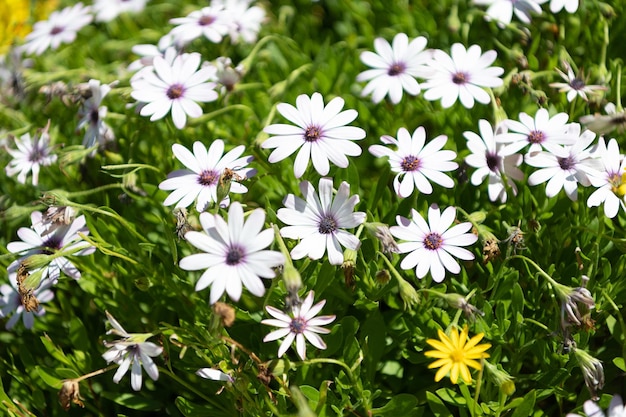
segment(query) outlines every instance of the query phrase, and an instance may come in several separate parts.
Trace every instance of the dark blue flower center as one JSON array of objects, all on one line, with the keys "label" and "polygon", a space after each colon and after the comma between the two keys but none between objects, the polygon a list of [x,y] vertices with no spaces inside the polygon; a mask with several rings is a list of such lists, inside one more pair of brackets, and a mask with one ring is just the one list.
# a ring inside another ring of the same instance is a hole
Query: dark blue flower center
[{"label": "dark blue flower center", "polygon": [[330,234],[337,230],[337,222],[332,215],[325,215],[320,221],[319,223],[318,230],[320,234]]},{"label": "dark blue flower center", "polygon": [[541,144],[546,138],[546,136],[544,132],[535,130],[530,132],[527,138],[528,142],[532,144]]},{"label": "dark blue flower center", "polygon": [[232,266],[236,265],[241,262],[242,259],[244,258],[245,252],[242,247],[236,246],[231,246],[226,256],[226,264]]},{"label": "dark blue flower center", "polygon": [[400,62],[401,63],[395,63],[389,67],[388,71],[388,75],[391,76],[396,76],[405,72],[406,68],[405,64]]},{"label": "dark blue flower center", "polygon": [[576,163],[575,159],[571,156],[569,156],[565,158],[557,158],[559,165],[562,170],[569,170],[574,168]]},{"label": "dark blue flower center", "polygon": [[198,183],[204,186],[209,186],[217,184],[218,180],[219,180],[220,176],[219,172],[211,170],[204,170],[198,177]]},{"label": "dark blue flower center", "polygon": [[401,163],[401,167],[403,171],[408,172],[413,171],[417,171],[421,165],[421,161],[416,156],[410,155],[404,158]]},{"label": "dark blue flower center", "polygon": [[492,172],[497,172],[501,161],[501,157],[499,156],[495,153],[488,152],[486,156],[486,160],[487,166]]},{"label": "dark blue flower center", "polygon": [[322,130],[319,126],[313,125],[314,126],[309,126],[305,131],[304,136],[304,140],[308,142],[314,142],[318,140],[322,135]]},{"label": "dark blue flower center", "polygon": [[454,84],[461,85],[467,83],[469,78],[467,74],[462,72],[458,72],[454,74],[453,73],[452,80]]},{"label": "dark blue flower center", "polygon": [[166,93],[167,97],[171,99],[176,99],[182,97],[185,90],[184,86],[181,84],[176,83],[178,84],[171,85],[168,89]]},{"label": "dark blue flower center", "polygon": [[307,323],[306,322],[303,318],[298,317],[293,319],[292,320],[289,327],[292,333],[300,334],[304,332],[305,331],[307,327]]},{"label": "dark blue flower center", "polygon": [[425,236],[423,243],[425,248],[431,250],[435,251],[439,249],[442,245],[443,243],[443,239],[441,235],[439,233],[431,232]]}]

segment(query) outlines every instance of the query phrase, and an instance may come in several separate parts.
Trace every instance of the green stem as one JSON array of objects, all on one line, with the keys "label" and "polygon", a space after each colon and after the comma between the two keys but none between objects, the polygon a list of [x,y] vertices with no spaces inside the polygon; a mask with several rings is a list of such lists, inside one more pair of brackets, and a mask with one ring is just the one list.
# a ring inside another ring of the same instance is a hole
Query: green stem
[{"label": "green stem", "polygon": [[168,368],[159,367],[159,371],[163,374],[166,375],[187,389],[213,406],[222,410],[226,411],[219,403],[212,398],[207,396],[185,381],[180,378],[169,370]]}]

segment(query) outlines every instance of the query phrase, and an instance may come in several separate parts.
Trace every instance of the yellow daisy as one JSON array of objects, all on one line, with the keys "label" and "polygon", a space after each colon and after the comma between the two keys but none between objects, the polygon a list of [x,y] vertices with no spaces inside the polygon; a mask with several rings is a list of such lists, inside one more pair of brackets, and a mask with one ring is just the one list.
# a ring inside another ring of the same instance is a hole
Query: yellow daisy
[{"label": "yellow daisy", "polygon": [[50,13],[58,6],[58,0],[46,0],[35,2],[34,10],[30,4],[34,3],[30,0],[0,0],[0,55],[5,54],[16,40],[20,40],[32,31],[31,23],[34,21],[45,20]]},{"label": "yellow daisy", "polygon": [[435,375],[435,381],[437,382],[450,372],[450,379],[452,383],[456,384],[459,376],[467,383],[471,383],[472,379],[468,366],[478,370],[482,369],[482,364],[477,360],[490,357],[485,351],[491,347],[491,344],[477,344],[483,338],[484,333],[477,334],[468,341],[468,329],[466,325],[460,335],[456,328],[450,329],[450,338],[441,330],[437,330],[440,340],[432,339],[428,339],[427,343],[436,349],[424,353],[426,357],[436,358],[437,360],[429,365],[428,368],[440,368]]}]

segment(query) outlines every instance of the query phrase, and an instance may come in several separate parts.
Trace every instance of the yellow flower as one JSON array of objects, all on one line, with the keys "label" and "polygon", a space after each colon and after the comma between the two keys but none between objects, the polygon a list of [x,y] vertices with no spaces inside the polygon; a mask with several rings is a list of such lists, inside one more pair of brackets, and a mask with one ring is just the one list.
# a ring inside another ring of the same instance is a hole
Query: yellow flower
[{"label": "yellow flower", "polygon": [[58,0],[45,0],[36,2],[34,10],[31,9],[31,0],[0,0],[0,55],[5,54],[16,40],[21,39],[32,31],[31,25],[34,21],[45,20],[50,13],[58,6]]},{"label": "yellow flower", "polygon": [[491,347],[491,344],[476,344],[483,338],[484,333],[477,334],[468,341],[468,329],[466,325],[460,335],[456,328],[451,329],[449,338],[443,331],[437,330],[440,340],[432,339],[428,339],[427,343],[437,350],[425,351],[425,356],[433,358],[437,358],[437,360],[429,365],[428,368],[440,368],[435,375],[435,381],[437,382],[450,372],[450,379],[452,383],[456,384],[459,376],[467,383],[471,383],[472,379],[468,366],[478,370],[482,368],[481,363],[477,360],[490,357],[485,351]]}]

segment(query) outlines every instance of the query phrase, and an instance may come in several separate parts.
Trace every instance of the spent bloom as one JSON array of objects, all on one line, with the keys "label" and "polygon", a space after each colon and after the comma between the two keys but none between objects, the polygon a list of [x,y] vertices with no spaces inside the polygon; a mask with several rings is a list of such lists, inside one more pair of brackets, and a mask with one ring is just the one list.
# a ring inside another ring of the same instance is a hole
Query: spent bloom
[{"label": "spent bloom", "polygon": [[[220,139],[215,139],[207,151],[204,144],[198,141],[193,143],[193,153],[180,144],[173,144],[172,150],[177,159],[185,165],[186,169],[177,170],[169,174],[167,179],[159,184],[159,189],[173,191],[164,202],[165,207],[176,203],[175,208],[189,207],[196,200],[196,209],[201,212],[206,210],[213,203],[219,203],[223,206],[227,206],[230,201],[227,192],[240,193],[247,193],[247,188],[239,182],[252,176],[256,171],[245,166],[254,158],[250,156],[241,156],[245,149],[243,145],[237,147],[224,154],[224,142]],[[225,193],[218,193],[220,186],[224,189]]]},{"label": "spent bloom", "polygon": [[155,381],[159,378],[158,367],[151,358],[161,355],[163,348],[151,342],[146,341],[153,334],[130,334],[126,332],[113,316],[106,312],[107,318],[112,327],[106,334],[114,334],[122,338],[111,342],[104,341],[104,345],[109,348],[102,356],[108,363],[117,363],[119,367],[113,378],[114,383],[118,383],[131,367],[131,385],[134,391],[140,391],[142,384],[142,366],[150,378]]},{"label": "spent bloom", "polygon": [[274,231],[270,228],[261,231],[265,221],[265,212],[261,209],[254,209],[244,222],[244,213],[240,202],[235,202],[229,207],[228,223],[219,215],[213,215],[206,212],[199,214],[203,232],[190,231],[185,234],[185,238],[190,244],[204,252],[187,256],[180,261],[180,267],[185,270],[192,271],[206,269],[197,282],[195,288],[197,292],[211,285],[210,304],[215,304],[226,290],[231,299],[238,302],[242,293],[242,286],[247,288],[253,295],[260,297],[265,293],[265,288],[260,278],[270,279],[275,276],[274,267],[284,264],[284,256],[279,251],[263,250],[274,241]]},{"label": "spent bloom", "polygon": [[165,57],[157,56],[153,57],[153,65],[149,71],[142,71],[142,76],[131,80],[132,91],[131,96],[135,99],[145,104],[140,111],[141,116],[151,116],[150,121],[159,120],[171,111],[173,122],[178,129],[182,129],[186,124],[187,117],[199,117],[202,113],[202,109],[196,102],[208,102],[216,100],[218,96],[213,82],[207,82],[212,75],[212,68],[199,68],[201,61],[201,56],[198,52],[176,56],[171,63]]},{"label": "spent bloom", "polygon": [[93,18],[90,6],[85,6],[80,2],[73,6],[65,8],[59,11],[52,12],[47,21],[40,21],[34,24],[33,31],[25,37],[25,43],[22,47],[27,54],[33,54],[40,55],[49,48],[55,50],[63,43],[70,43],[74,41],[78,31],[91,22]]},{"label": "spent bloom", "polygon": [[391,45],[382,38],[376,38],[374,42],[376,53],[369,51],[362,52],[360,56],[362,62],[372,68],[361,73],[357,77],[358,82],[369,81],[362,92],[362,96],[372,95],[373,103],[379,103],[387,94],[394,105],[399,103],[404,91],[414,96],[420,93],[420,86],[415,77],[423,77],[428,71],[428,67],[424,64],[432,58],[432,52],[425,49],[427,42],[426,37],[418,37],[410,41],[407,35],[402,32],[395,36]]},{"label": "spent bloom", "polygon": [[350,196],[350,185],[346,182],[342,182],[333,199],[333,181],[329,178],[321,178],[319,182],[319,197],[312,183],[306,181],[300,182],[300,189],[306,200],[304,200],[290,193],[283,201],[285,207],[278,210],[277,217],[284,223],[288,225],[279,230],[283,237],[301,240],[292,250],[290,255],[294,259],[300,259],[308,255],[312,259],[316,260],[321,258],[327,250],[330,264],[337,265],[342,264],[344,259],[341,247],[356,250],[360,245],[359,238],[343,229],[356,227],[365,221],[366,213],[353,211],[359,200],[359,195]]},{"label": "spent bloom", "polygon": [[510,24],[513,16],[513,14],[521,21],[526,24],[530,24],[531,20],[532,14],[541,14],[541,5],[549,0],[473,0],[473,4],[488,6],[485,17],[485,19],[489,21],[494,20],[502,28],[506,25]]},{"label": "spent bloom", "polygon": [[428,223],[416,210],[412,209],[412,220],[397,215],[398,226],[391,226],[390,231],[395,237],[403,241],[398,245],[400,253],[407,253],[400,265],[402,269],[415,269],[417,277],[421,279],[430,271],[432,278],[435,282],[442,282],[445,277],[445,270],[455,274],[460,273],[460,267],[454,257],[464,260],[473,260],[475,255],[461,246],[469,246],[476,242],[478,238],[474,233],[467,233],[472,227],[471,223],[465,222],[452,226],[456,216],[456,210],[453,206],[446,208],[442,213],[437,205],[432,204],[428,212]]},{"label": "spent bloom", "polygon": [[605,414],[595,401],[589,400],[585,401],[583,408],[584,412],[584,416],[578,414],[572,413],[568,413],[566,417],[622,417],[626,417],[626,408],[620,395],[617,394],[612,397],[608,410],[608,414]]},{"label": "spent bloom", "polygon": [[491,66],[497,57],[496,51],[490,50],[483,53],[479,45],[473,45],[466,49],[461,43],[454,43],[451,48],[451,56],[441,50],[434,50],[433,59],[428,62],[432,71],[428,74],[426,82],[422,84],[425,99],[432,101],[441,99],[441,106],[448,109],[459,99],[465,108],[473,108],[475,100],[483,104],[489,103],[491,99],[489,94],[482,87],[496,87],[501,86],[503,82],[500,77],[504,72],[503,68]]},{"label": "spent bloom", "polygon": [[278,357],[282,357],[295,340],[297,353],[302,360],[306,359],[306,340],[318,349],[326,349],[326,345],[318,334],[327,334],[331,331],[322,327],[334,321],[336,317],[335,315],[320,316],[316,317],[326,303],[325,299],[314,305],[313,306],[314,292],[310,291],[304,301],[300,305],[292,307],[291,315],[285,313],[271,306],[266,306],[266,310],[274,319],[263,319],[261,323],[279,328],[266,335],[263,340],[265,342],[274,341],[284,337],[285,338],[280,345],[278,352]]},{"label": "spent bloom", "polygon": [[323,96],[319,93],[315,93],[310,97],[304,94],[298,96],[296,100],[296,107],[286,103],[278,103],[277,108],[279,113],[297,126],[285,124],[271,124],[263,130],[271,136],[261,144],[264,149],[274,149],[269,158],[269,162],[273,163],[283,160],[299,149],[294,165],[294,175],[299,179],[307,169],[310,159],[319,175],[327,175],[329,171],[329,161],[342,168],[346,168],[349,163],[346,156],[357,156],[361,154],[361,148],[352,141],[365,138],[365,131],[359,127],[345,126],[355,120],[358,115],[356,110],[342,110],[345,102],[342,98],[336,97],[324,106]]},{"label": "spent bloom", "polygon": [[89,148],[93,146],[97,143],[103,145],[114,139],[114,133],[104,121],[107,113],[107,106],[101,106],[102,99],[111,91],[111,84],[101,84],[100,80],[91,79],[88,84],[91,96],[83,102],[78,114],[81,118],[76,129],[81,129],[86,126],[87,128],[83,140],[83,146]]},{"label": "spent bloom", "polygon": [[430,181],[438,184],[446,188],[454,187],[454,180],[443,173],[458,168],[458,164],[452,160],[456,157],[456,152],[449,150],[442,150],[446,143],[447,136],[441,135],[433,139],[426,144],[426,133],[424,128],[420,126],[410,135],[407,129],[401,127],[397,133],[397,139],[387,135],[381,137],[381,141],[387,145],[394,145],[398,150],[393,150],[386,146],[378,145],[372,145],[368,150],[376,157],[388,157],[393,172],[398,173],[394,179],[394,189],[399,196],[404,198],[410,196],[416,187],[421,193],[431,194],[433,190]]},{"label": "spent bloom", "polygon": [[11,176],[17,175],[17,181],[25,185],[27,175],[32,172],[32,185],[38,186],[39,173],[42,166],[50,166],[57,160],[57,156],[53,153],[50,144],[50,136],[48,132],[50,122],[46,127],[31,138],[30,134],[26,133],[19,138],[15,138],[16,149],[5,147],[5,150],[14,158],[5,166],[6,175]]},{"label": "spent bloom", "polygon": [[587,95],[597,94],[597,92],[606,90],[606,87],[599,85],[588,85],[582,77],[576,75],[571,67],[568,63],[564,63],[567,73],[564,72],[557,68],[556,70],[565,82],[549,83],[550,87],[556,88],[560,91],[558,92],[567,93],[566,95],[568,102],[572,102],[577,96],[581,97],[584,101],[588,101],[589,99]]},{"label": "spent bloom", "polygon": [[26,305],[22,296],[18,290],[17,277],[17,272],[9,272],[8,277],[11,284],[4,284],[0,285],[0,317],[5,318],[11,316],[4,327],[8,330],[12,329],[17,323],[21,317],[25,328],[30,330],[33,326],[35,317],[42,317],[45,313],[45,309],[39,304],[51,301],[54,297],[54,293],[50,290],[51,282],[43,282],[36,288],[32,291],[31,300],[33,296],[35,300],[34,309]]},{"label": "spent bloom", "polygon": [[449,336],[439,329],[438,332],[439,340],[435,339],[428,339],[427,343],[435,349],[423,353],[426,357],[438,359],[436,361],[428,365],[428,368],[440,368],[435,375],[435,381],[438,382],[445,376],[449,374],[450,379],[453,384],[458,384],[459,375],[465,383],[470,384],[472,380],[469,367],[479,370],[483,369],[480,360],[491,356],[485,351],[491,347],[491,344],[479,344],[485,333],[479,333],[468,340],[468,329],[466,325],[460,334],[456,328],[451,328]]},{"label": "spent bloom", "polygon": [[225,35],[229,33],[231,19],[227,13],[222,2],[213,2],[210,6],[191,12],[188,16],[171,19],[169,22],[177,26],[169,32],[176,40],[183,43],[187,43],[202,36],[214,43],[219,43]]},{"label": "spent bloom", "polygon": [[104,22],[108,22],[114,19],[119,15],[126,12],[137,13],[142,11],[145,7],[148,0],[95,0],[93,7],[96,21]]},{"label": "spent bloom", "polygon": [[605,381],[603,366],[600,360],[592,356],[587,352],[581,349],[575,348],[574,351],[575,356],[582,371],[585,382],[588,389],[593,400],[597,401],[599,398],[596,391],[603,388]]},{"label": "spent bloom", "polygon": [[610,139],[607,146],[602,136],[599,141],[596,153],[599,154],[602,167],[597,174],[589,176],[590,183],[598,189],[591,194],[587,201],[588,207],[596,207],[604,202],[604,212],[607,217],[614,218],[617,214],[620,207],[626,211],[626,207],[624,198],[626,194],[626,159],[620,152],[618,142],[614,139]]}]

